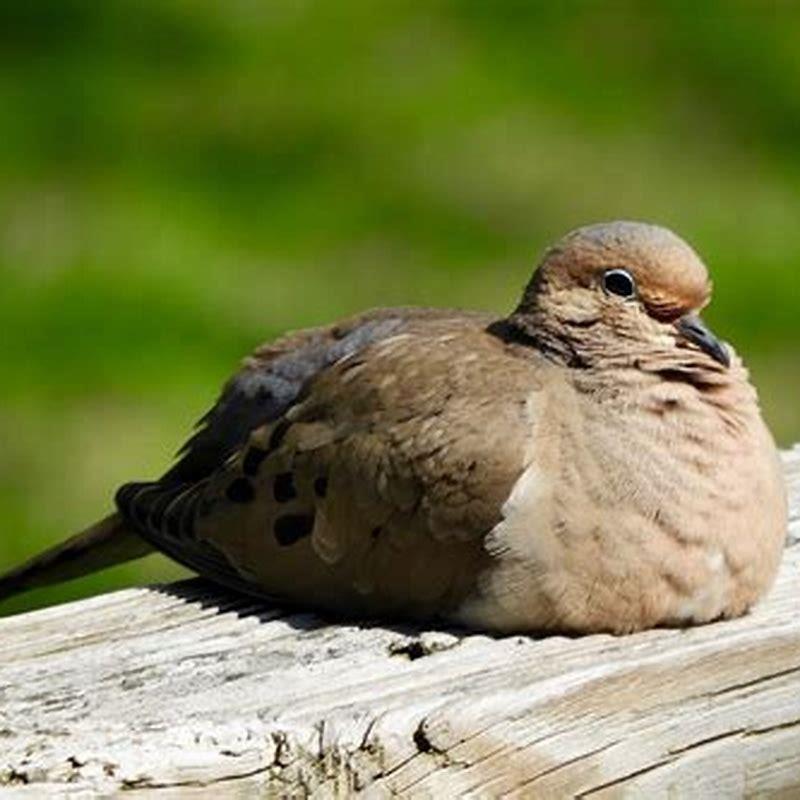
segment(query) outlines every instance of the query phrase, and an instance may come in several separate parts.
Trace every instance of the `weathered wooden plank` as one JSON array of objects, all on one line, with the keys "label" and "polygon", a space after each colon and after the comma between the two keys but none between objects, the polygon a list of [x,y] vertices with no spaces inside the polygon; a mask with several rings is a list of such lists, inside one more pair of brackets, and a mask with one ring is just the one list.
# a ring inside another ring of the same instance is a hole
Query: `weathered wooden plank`
[{"label": "weathered wooden plank", "polygon": [[682,631],[652,631],[628,637],[503,637],[363,625],[330,625],[310,614],[289,614],[223,594],[199,581],[119,592],[0,621],[0,783],[2,796],[92,796],[125,790],[167,798],[207,794],[211,786],[219,796],[340,796],[360,789],[368,796],[597,796],[751,796],[800,793],[800,448],[784,455],[793,511],[785,557],[777,584],[767,600],[748,618]]}]

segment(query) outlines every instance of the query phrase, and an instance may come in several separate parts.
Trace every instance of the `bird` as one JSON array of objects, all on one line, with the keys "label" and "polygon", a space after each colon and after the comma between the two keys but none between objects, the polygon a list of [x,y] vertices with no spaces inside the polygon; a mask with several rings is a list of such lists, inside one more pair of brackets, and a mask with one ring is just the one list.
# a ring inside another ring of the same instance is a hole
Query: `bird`
[{"label": "bird", "polygon": [[222,587],[269,601],[340,617],[448,623],[497,634],[542,632],[624,634],[655,627],[684,627],[743,615],[767,592],[777,572],[787,527],[787,496],[776,450],[747,371],[732,346],[717,338],[699,316],[712,297],[708,270],[693,248],[672,231],[648,222],[617,221],[578,227],[546,250],[513,311],[505,316],[474,311],[404,307],[373,310],[329,325],[295,332],[257,348],[231,379],[162,478],[123,485],[115,495],[116,511],[90,528],[0,578],[0,598],[86,573],[158,550]]}]

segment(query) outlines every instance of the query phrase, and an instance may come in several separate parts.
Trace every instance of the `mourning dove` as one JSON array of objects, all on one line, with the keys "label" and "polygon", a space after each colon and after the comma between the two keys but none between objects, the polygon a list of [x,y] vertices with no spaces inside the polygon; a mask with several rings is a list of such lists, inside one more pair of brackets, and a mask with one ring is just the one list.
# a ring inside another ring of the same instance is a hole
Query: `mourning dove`
[{"label": "mourning dove", "polygon": [[439,619],[493,631],[627,632],[659,625],[688,625],[743,614],[766,592],[776,572],[786,531],[787,503],[776,451],[745,369],[731,348],[717,340],[697,315],[711,298],[707,269],[689,245],[664,228],[632,221],[578,228],[547,251],[514,312],[502,320],[483,313],[405,308],[375,310],[336,324],[288,335],[255,351],[227,385],[172,469],[156,482],[127,484],[116,493],[117,513],[1,580],[0,592],[6,594],[75,575],[156,549],[221,585],[277,601],[350,616]]}]

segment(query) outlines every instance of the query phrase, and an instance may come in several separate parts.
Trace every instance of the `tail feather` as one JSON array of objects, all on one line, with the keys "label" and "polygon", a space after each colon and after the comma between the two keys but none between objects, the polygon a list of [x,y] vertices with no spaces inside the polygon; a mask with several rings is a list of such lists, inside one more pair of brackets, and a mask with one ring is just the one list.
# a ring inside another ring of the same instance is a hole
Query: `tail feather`
[{"label": "tail feather", "polygon": [[142,557],[153,551],[152,547],[129,528],[118,514],[112,514],[83,531],[15,568],[0,577],[0,601],[26,591],[70,580],[119,564]]}]

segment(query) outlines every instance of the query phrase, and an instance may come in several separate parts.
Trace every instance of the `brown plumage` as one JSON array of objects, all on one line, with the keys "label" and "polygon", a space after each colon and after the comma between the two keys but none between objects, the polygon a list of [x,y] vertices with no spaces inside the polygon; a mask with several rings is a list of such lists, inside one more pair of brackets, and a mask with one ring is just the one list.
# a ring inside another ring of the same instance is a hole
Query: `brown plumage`
[{"label": "brown plumage", "polygon": [[[448,310],[383,309],[331,326],[293,334],[256,351],[229,384],[174,468],[158,482],[127,485],[116,496],[126,538],[132,532],[212,580],[245,592],[346,615],[445,619],[492,630],[630,631],[653,626],[698,623],[743,613],[766,591],[776,573],[786,526],[786,497],[775,451],[740,359],[708,331],[696,315],[711,297],[707,271],[692,248],[659,226],[622,222],[580,228],[547,252],[516,310],[507,318]],[[40,563],[0,588],[0,593],[42,580]]]}]

